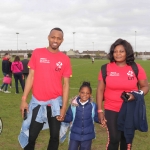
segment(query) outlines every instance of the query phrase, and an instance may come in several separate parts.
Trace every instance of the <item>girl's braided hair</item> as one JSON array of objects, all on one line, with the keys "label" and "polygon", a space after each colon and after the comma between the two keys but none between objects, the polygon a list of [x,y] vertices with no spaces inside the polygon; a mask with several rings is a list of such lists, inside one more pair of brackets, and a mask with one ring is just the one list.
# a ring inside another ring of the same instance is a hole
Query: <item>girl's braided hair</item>
[{"label": "girl's braided hair", "polygon": [[88,87],[90,91],[90,93],[92,93],[92,89],[90,83],[91,82],[84,81],[80,87],[79,89],[79,93],[83,87]]}]

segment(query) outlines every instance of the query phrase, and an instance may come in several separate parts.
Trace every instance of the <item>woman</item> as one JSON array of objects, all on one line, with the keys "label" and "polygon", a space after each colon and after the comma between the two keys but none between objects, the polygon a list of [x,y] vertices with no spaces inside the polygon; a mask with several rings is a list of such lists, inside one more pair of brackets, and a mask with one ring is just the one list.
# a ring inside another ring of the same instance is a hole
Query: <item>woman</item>
[{"label": "woman", "polygon": [[20,60],[19,56],[16,56],[14,60],[14,62],[12,62],[11,69],[12,72],[14,76],[15,82],[16,94],[20,93],[19,92],[18,85],[18,79],[20,83],[23,91],[24,91],[24,85],[22,75],[23,65],[21,61]]},{"label": "woman", "polygon": [[[107,64],[107,68],[106,85],[102,77],[102,73],[100,71],[98,78],[97,97],[98,111],[98,115],[99,119],[101,122],[103,127],[107,126],[108,132],[108,138],[107,150],[118,150],[119,146],[119,142],[120,144],[120,150],[130,150],[131,148],[131,144],[133,143],[126,143],[126,140],[123,132],[118,130],[117,127],[117,123],[118,115],[122,105],[123,101],[121,98],[121,94],[125,91],[129,97],[127,101],[131,101],[134,100],[134,95],[128,92],[134,91],[138,91],[137,82],[138,82],[141,92],[142,90],[145,96],[147,94],[149,90],[147,78],[144,70],[138,63],[137,66],[139,71],[138,74],[138,81],[132,69],[131,65],[134,61],[134,53],[131,45],[127,41],[122,39],[118,39],[112,44],[110,48],[109,57],[110,63]],[[104,102],[105,116],[102,109],[103,108],[102,103],[104,99]]]}]

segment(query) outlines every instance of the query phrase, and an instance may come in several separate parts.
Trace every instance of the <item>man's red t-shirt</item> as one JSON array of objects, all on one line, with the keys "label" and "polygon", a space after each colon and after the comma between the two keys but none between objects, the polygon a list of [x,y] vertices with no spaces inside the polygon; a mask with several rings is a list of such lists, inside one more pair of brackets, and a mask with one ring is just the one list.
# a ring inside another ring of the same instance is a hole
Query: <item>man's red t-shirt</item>
[{"label": "man's red t-shirt", "polygon": [[[123,101],[120,96],[123,91],[127,92],[136,91],[138,90],[137,83],[137,79],[135,75],[133,70],[132,70],[131,66],[125,65],[127,66],[121,67],[117,66],[116,63],[112,62],[114,63],[109,63],[107,66],[107,70],[106,85],[104,95],[104,108],[110,110],[114,111],[119,112],[120,109]],[[137,65],[139,70],[138,75],[138,79],[141,80],[145,80],[146,78],[146,74],[143,68],[138,64]],[[98,77],[98,80],[103,80],[102,75],[100,70]]]},{"label": "man's red t-shirt", "polygon": [[52,53],[46,48],[38,48],[40,49],[35,49],[32,54],[31,58],[28,64],[29,68],[33,69],[34,71],[34,78],[33,83],[32,92],[35,98],[40,101],[47,101],[47,100],[55,98],[59,96],[62,96],[62,78],[65,77],[69,78],[72,74],[72,71],[69,57],[60,51],[56,53]]}]

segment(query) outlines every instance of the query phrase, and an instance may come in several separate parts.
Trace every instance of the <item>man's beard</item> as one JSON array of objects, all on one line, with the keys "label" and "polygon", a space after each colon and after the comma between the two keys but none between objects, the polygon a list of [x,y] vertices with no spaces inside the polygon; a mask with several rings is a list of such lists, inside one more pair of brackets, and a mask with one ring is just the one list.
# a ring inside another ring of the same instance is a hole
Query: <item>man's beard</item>
[{"label": "man's beard", "polygon": [[54,47],[50,46],[53,50],[57,50],[59,47],[60,46]]},{"label": "man's beard", "polygon": [[52,48],[53,50],[57,50],[59,48]]}]

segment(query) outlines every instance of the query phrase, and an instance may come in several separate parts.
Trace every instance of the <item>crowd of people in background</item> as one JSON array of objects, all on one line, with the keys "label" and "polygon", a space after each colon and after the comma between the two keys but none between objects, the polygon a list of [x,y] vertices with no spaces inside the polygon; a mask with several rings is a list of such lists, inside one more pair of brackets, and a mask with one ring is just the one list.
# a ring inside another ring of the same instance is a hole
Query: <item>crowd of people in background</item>
[{"label": "crowd of people in background", "polygon": [[0,92],[7,93],[11,93],[11,91],[8,91],[8,87],[12,88],[12,77],[14,77],[15,84],[15,88],[16,90],[15,94],[18,94],[19,93],[18,82],[19,80],[22,90],[23,91],[24,91],[25,81],[25,80],[27,77],[29,73],[28,62],[29,60],[27,59],[27,55],[24,55],[24,59],[21,61],[19,56],[15,56],[14,61],[11,62],[11,57],[9,53],[5,53],[5,54],[2,60],[2,72],[4,77],[9,77],[11,78],[11,82],[9,84],[4,82],[3,82],[1,87],[0,88]]}]

